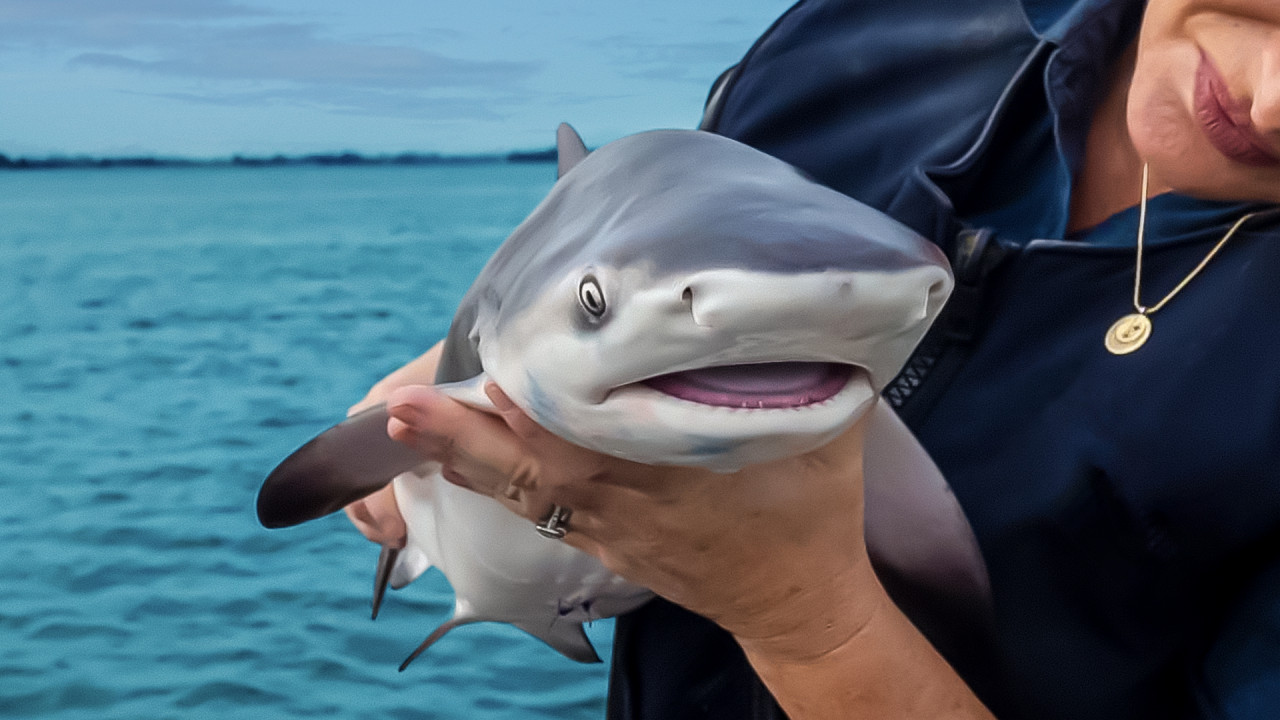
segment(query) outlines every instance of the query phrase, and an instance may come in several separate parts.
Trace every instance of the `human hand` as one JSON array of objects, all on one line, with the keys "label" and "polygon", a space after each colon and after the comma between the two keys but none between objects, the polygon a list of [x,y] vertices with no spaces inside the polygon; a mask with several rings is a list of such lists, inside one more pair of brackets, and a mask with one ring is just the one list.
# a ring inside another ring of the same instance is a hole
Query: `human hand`
[{"label": "human hand", "polygon": [[534,523],[545,518],[554,504],[571,510],[565,542],[596,556],[611,570],[721,624],[745,644],[778,657],[801,661],[838,647],[856,633],[881,598],[863,545],[861,468],[862,422],[817,452],[746,468],[730,475],[697,468],[647,466],[596,453],[571,444],[538,426],[491,383],[485,390],[499,411],[498,416],[469,408],[425,386],[404,386],[387,395],[390,435],[443,465],[445,479],[489,496]]},{"label": "human hand", "polygon": [[[404,519],[399,510],[392,488],[389,484],[380,490],[345,507],[344,511],[355,527],[369,540],[393,548],[403,548],[406,541],[407,531]],[[385,401],[388,394],[397,388],[413,384],[428,384],[433,382],[444,344],[438,343],[429,350],[374,384],[363,399],[348,409],[348,417]]]}]

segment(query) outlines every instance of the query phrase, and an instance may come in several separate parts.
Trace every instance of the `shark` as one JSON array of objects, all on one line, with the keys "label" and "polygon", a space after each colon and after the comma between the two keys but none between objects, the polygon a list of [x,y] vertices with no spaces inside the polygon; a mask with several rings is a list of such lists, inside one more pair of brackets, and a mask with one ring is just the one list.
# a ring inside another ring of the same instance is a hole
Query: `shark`
[{"label": "shark", "polygon": [[[722,472],[818,449],[869,413],[866,468],[868,545],[878,562],[952,593],[987,594],[985,567],[962,510],[927,454],[877,395],[896,375],[943,305],[953,284],[946,259],[934,244],[886,215],[810,179],[801,170],[746,145],[702,130],[657,130],[624,137],[590,152],[571,126],[557,131],[558,180],[546,197],[497,249],[460,302],[445,341],[435,383],[442,392],[477,409],[493,411],[482,386],[493,381],[534,421],[568,441],[599,452],[651,465],[699,466]],[[374,616],[386,586],[402,588],[433,566],[442,571],[455,592],[455,609],[401,665],[401,670],[452,628],[481,621],[510,622],[577,662],[599,661],[582,624],[628,612],[651,598],[651,592],[608,571],[597,559],[558,541],[537,537],[531,525],[493,500],[446,482],[437,467],[387,437],[385,407],[376,407],[343,421],[296,450],[267,477],[258,496],[258,518],[266,527],[285,527],[323,516],[391,483],[408,528],[404,550],[383,549],[375,582]]]}]

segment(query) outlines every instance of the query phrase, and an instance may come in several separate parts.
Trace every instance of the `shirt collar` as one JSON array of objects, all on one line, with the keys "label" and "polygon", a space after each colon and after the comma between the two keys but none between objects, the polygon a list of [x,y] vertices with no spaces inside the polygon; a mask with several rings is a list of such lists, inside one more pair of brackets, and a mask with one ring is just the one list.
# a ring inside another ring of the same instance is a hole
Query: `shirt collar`
[{"label": "shirt collar", "polygon": [[[1058,46],[1046,64],[1044,75],[1046,96],[1054,122],[1055,141],[1068,173],[1073,176],[1082,160],[1087,132],[1094,109],[1106,91],[1112,68],[1137,34],[1144,4],[1143,0],[1078,0],[1070,3],[1045,31],[1046,39]],[[1025,4],[1038,6],[1063,5],[1063,0],[1024,0]]]},{"label": "shirt collar", "polygon": [[1099,12],[1122,12],[1128,5],[1140,8],[1145,4],[1145,0],[1020,0],[1028,24],[1039,38],[1059,45],[1076,29],[1082,25],[1082,19]]},{"label": "shirt collar", "polygon": [[[1151,246],[1207,242],[1220,237],[1241,217],[1251,212],[1257,215],[1242,231],[1272,230],[1280,216],[1280,208],[1270,204],[1200,199],[1175,193],[1164,193],[1150,199],[1144,241]],[[1082,240],[1094,246],[1132,247],[1136,241],[1140,211],[1138,207],[1132,207],[1115,214],[1097,226],[1070,236],[1070,240]]]}]

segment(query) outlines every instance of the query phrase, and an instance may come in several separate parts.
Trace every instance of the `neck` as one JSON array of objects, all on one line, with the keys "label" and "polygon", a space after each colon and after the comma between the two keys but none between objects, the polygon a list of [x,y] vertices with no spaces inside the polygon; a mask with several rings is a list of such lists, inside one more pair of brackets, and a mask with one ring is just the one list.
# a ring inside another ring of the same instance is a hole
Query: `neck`
[{"label": "neck", "polygon": [[[1127,120],[1127,100],[1136,54],[1136,41],[1117,62],[1112,71],[1106,95],[1095,110],[1087,137],[1082,165],[1075,178],[1070,202],[1069,233],[1094,227],[1115,213],[1127,209],[1138,202],[1143,162],[1130,138]],[[1150,196],[1167,190],[1153,177]]]}]

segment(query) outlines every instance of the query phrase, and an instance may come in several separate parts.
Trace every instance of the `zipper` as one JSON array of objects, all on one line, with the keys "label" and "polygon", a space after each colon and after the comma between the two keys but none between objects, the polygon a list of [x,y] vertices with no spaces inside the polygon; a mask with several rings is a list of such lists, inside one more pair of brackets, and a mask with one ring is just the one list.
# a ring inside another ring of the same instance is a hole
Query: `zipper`
[{"label": "zipper", "polygon": [[999,242],[990,228],[960,230],[952,247],[951,262],[956,282],[949,300],[937,319],[897,376],[881,392],[890,405],[909,425],[923,418],[967,359],[972,345],[980,333],[988,288],[994,272],[1018,251],[1018,247]]}]

